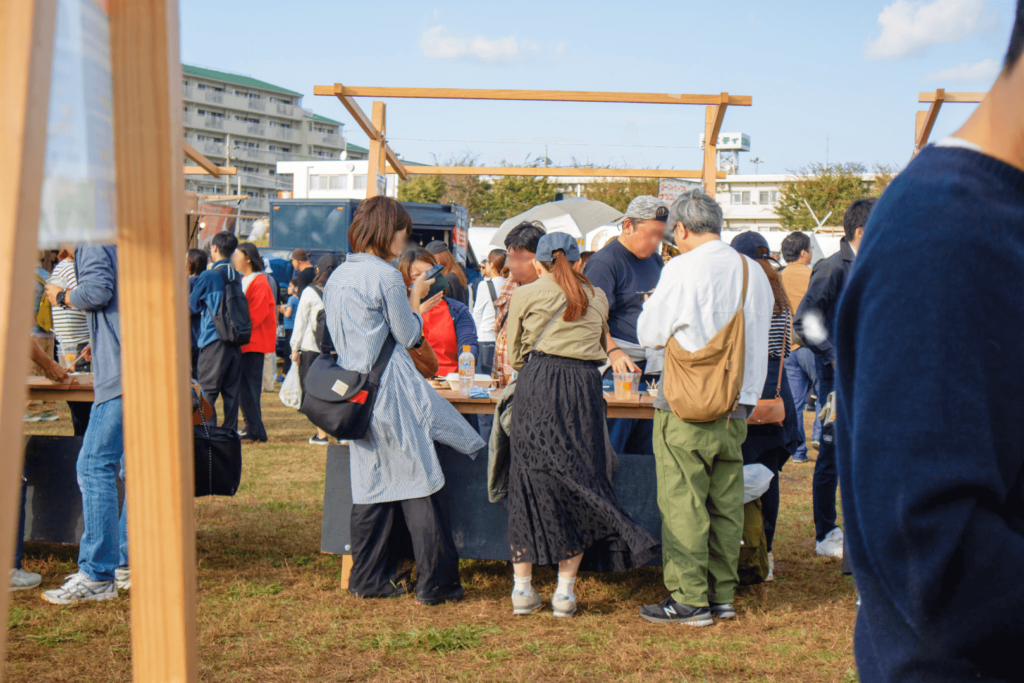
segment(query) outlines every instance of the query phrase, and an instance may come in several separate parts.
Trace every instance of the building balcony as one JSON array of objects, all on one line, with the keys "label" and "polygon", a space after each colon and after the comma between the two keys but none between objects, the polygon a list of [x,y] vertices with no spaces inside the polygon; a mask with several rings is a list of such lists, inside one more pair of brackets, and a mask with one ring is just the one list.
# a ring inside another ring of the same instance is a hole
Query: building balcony
[{"label": "building balcony", "polygon": [[270,198],[252,197],[248,199],[242,200],[240,204],[240,213],[245,214],[250,214],[254,213],[265,214],[269,213],[269,208]]},{"label": "building balcony", "polygon": [[198,104],[215,104],[231,110],[242,112],[257,112],[299,121],[303,119],[304,114],[301,109],[293,105],[269,101],[269,96],[265,95],[258,99],[241,96],[226,92],[216,92],[211,89],[201,90],[192,86],[183,87],[183,100]]},{"label": "building balcony", "polygon": [[343,150],[345,147],[345,141],[343,136],[334,134],[326,134],[307,130],[305,134],[305,144],[331,148],[337,150]]}]

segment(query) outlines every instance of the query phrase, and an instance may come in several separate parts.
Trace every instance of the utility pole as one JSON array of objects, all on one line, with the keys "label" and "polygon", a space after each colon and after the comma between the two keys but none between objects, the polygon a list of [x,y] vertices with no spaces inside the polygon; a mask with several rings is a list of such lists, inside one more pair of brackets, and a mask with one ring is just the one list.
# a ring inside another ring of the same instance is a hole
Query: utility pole
[{"label": "utility pole", "polygon": [[[225,166],[230,167],[230,134],[226,134],[225,141]],[[231,195],[230,180],[230,176],[225,175],[225,182],[226,184],[225,195]]]},{"label": "utility pole", "polygon": [[757,175],[759,171],[759,165],[765,162],[758,157],[757,158],[753,158],[749,160],[751,164],[752,163],[755,164],[755,175]]}]

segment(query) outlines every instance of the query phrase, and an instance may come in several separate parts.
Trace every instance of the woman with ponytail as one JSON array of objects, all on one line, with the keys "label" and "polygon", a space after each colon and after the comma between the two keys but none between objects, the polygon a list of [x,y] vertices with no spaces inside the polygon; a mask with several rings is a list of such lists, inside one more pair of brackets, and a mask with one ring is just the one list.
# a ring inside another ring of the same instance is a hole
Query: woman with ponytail
[{"label": "woman with ponytail", "polygon": [[571,617],[577,609],[573,587],[580,566],[597,571],[620,571],[646,563],[659,552],[659,543],[629,517],[618,504],[609,477],[609,450],[605,427],[606,409],[598,367],[607,360],[606,343],[608,304],[605,294],[572,267],[581,254],[574,238],[564,233],[550,233],[540,238],[534,264],[539,277],[536,282],[519,287],[512,296],[507,323],[509,363],[519,371],[513,403],[508,491],[509,509],[509,540],[514,571],[513,614],[528,615],[542,608],[543,602],[531,585],[533,564],[558,565],[558,583],[551,600],[555,617]]}]

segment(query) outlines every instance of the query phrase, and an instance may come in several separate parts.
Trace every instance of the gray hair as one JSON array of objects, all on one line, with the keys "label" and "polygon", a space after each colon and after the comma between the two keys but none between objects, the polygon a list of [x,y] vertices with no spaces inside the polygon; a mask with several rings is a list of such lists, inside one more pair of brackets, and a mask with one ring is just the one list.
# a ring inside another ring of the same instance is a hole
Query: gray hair
[{"label": "gray hair", "polygon": [[710,233],[720,235],[723,221],[723,212],[721,206],[713,199],[700,190],[696,189],[677,198],[670,208],[666,229],[667,233],[671,232],[680,221],[691,232],[699,234]]}]

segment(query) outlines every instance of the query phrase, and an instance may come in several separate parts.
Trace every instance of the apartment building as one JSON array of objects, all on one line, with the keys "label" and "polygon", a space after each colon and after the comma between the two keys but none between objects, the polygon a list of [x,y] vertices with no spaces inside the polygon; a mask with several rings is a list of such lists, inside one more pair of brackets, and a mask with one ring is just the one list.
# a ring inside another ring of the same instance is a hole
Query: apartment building
[{"label": "apartment building", "polygon": [[[302,107],[302,94],[250,77],[183,64],[184,129],[186,142],[219,165],[237,167],[237,175],[217,179],[207,175],[186,175],[186,190],[206,194],[248,194],[250,198],[242,202],[240,214],[252,216],[268,215],[269,200],[280,191],[292,191],[291,176],[278,177],[277,162],[307,160],[323,161],[344,159],[347,155],[342,123],[316,114]],[[240,220],[240,233],[246,234],[250,220]]]}]

